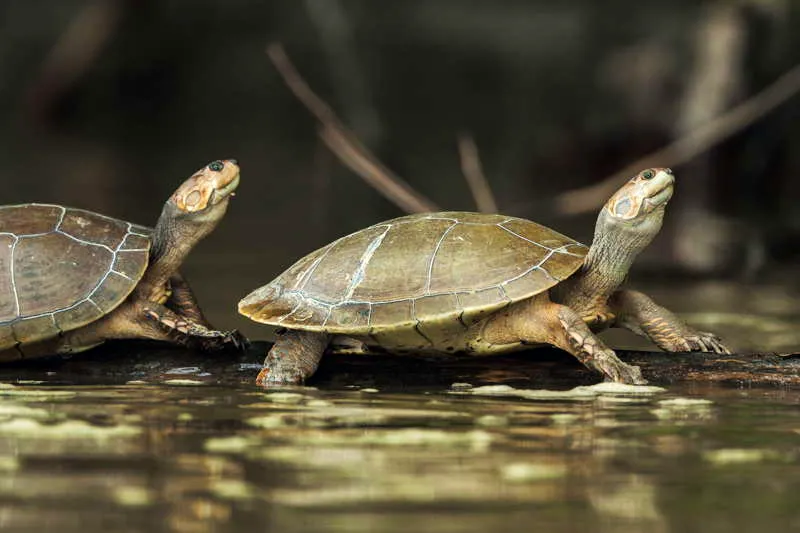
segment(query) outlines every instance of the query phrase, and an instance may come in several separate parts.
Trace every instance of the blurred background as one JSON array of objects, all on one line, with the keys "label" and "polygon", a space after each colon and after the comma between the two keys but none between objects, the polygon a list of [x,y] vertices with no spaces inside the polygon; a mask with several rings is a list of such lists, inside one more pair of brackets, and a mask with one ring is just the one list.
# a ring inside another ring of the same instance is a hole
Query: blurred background
[{"label": "blurred background", "polygon": [[[598,182],[752,98],[800,63],[800,2],[790,0],[684,1],[407,0],[395,2],[359,0],[39,0],[6,0],[0,4],[0,196],[2,203],[53,202],[87,209],[153,226],[164,202],[180,182],[212,159],[238,158],[243,181],[224,222],[189,258],[185,270],[211,319],[222,328],[237,327],[258,338],[264,332],[235,314],[236,302],[250,290],[272,279],[299,257],[344,234],[404,213],[341,164],[318,138],[316,121],[289,91],[264,51],[269,42],[279,41],[307,81],[353,131],[390,168],[443,209],[477,209],[460,167],[457,138],[464,133],[473,139],[500,212],[537,220],[586,243],[591,240],[597,208],[565,209],[560,194]],[[791,292],[799,287],[793,269],[800,256],[800,98],[792,97],[710,148],[676,163],[668,157],[657,166],[672,166],[679,182],[662,233],[639,261],[633,276],[711,278],[744,285],[771,281]]]}]

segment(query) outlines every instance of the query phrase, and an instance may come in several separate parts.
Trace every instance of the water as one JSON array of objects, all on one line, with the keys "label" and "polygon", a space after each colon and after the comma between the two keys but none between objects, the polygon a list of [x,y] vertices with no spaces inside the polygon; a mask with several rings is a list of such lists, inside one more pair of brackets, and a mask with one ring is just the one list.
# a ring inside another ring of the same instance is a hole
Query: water
[{"label": "water", "polygon": [[800,395],[795,391],[671,387],[667,392],[593,393],[590,389],[576,395],[537,400],[450,394],[446,391],[384,392],[303,389],[266,393],[243,387],[164,382],[110,386],[56,387],[24,385],[3,389],[0,429],[0,527],[4,531],[241,531],[254,529],[269,531],[529,531],[533,527],[547,531],[789,531],[800,526],[798,444],[800,437]]}]

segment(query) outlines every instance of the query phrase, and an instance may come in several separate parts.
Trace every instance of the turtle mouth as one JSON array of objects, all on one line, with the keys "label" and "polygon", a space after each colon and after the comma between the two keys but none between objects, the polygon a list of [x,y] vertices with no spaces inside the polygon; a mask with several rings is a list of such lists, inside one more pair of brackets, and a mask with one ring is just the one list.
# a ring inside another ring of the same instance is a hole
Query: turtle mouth
[{"label": "turtle mouth", "polygon": [[216,204],[229,197],[235,196],[235,191],[239,185],[240,177],[238,172],[231,181],[225,185],[219,188],[215,189],[213,197],[213,204]]},{"label": "turtle mouth", "polygon": [[664,205],[670,200],[673,194],[673,190],[672,187],[669,187],[648,198],[647,201],[651,206],[656,207]]}]

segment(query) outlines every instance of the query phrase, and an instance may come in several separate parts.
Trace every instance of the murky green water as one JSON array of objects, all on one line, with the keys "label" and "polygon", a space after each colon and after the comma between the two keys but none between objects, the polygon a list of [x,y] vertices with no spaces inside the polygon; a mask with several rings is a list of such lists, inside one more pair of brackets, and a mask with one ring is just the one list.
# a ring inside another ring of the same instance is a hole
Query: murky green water
[{"label": "murky green water", "polygon": [[[480,366],[396,361],[389,367],[365,358],[325,362],[314,387],[264,391],[251,385],[264,347],[259,344],[245,356],[209,358],[174,350],[149,350],[125,344],[64,362],[0,368],[0,531],[124,531],[429,532],[543,531],[756,532],[800,530],[800,390],[777,386],[751,387],[687,381],[646,388],[616,390],[591,386],[593,380],[532,382],[523,377],[540,362],[522,356]],[[774,307],[764,331],[751,313],[755,297],[738,309],[698,316],[743,346],[761,340],[775,350],[796,343],[795,309]],[[712,288],[706,309],[715,309]]]},{"label": "murky green water", "polygon": [[[529,531],[534,528],[549,531],[789,531],[800,526],[797,498],[800,482],[800,392],[773,388],[743,389],[696,385],[619,391],[588,387],[518,398],[514,389],[496,385],[475,388],[327,389],[304,388],[264,392],[247,385],[215,384],[198,367],[176,367],[127,384],[69,386],[19,382],[0,388],[0,526],[3,531],[244,531],[254,528],[271,531]],[[243,380],[253,367],[240,364],[235,372]]]}]

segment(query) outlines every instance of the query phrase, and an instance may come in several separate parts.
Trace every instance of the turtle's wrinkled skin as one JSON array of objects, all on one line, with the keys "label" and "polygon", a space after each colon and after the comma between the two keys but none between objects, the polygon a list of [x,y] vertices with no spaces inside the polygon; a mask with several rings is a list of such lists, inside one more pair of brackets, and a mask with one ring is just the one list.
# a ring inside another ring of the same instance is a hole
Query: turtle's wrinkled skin
[{"label": "turtle's wrinkled skin", "polygon": [[257,382],[263,385],[300,383],[312,374],[327,346],[345,344],[397,353],[462,353],[478,355],[507,352],[546,343],[568,351],[586,365],[616,382],[644,384],[639,368],[625,364],[594,334],[609,327],[624,327],[650,339],[665,351],[728,351],[713,334],[696,332],[642,293],[620,288],[635,257],[659,232],[665,208],[673,192],[674,178],[670,169],[646,169],[627,182],[607,203],[598,217],[593,244],[590,248],[535,222],[500,215],[457,212],[417,214],[380,223],[340,239],[304,257],[270,283],[252,292],[239,303],[240,312],[256,321],[285,328],[267,356]]},{"label": "turtle's wrinkled skin", "polygon": [[195,173],[180,186],[166,203],[155,230],[83,210],[48,204],[25,204],[0,207],[0,362],[48,355],[76,353],[98,345],[108,339],[135,338],[159,340],[211,350],[241,346],[245,340],[236,332],[215,331],[206,321],[188,285],[178,271],[184,257],[198,241],[212,231],[224,214],[239,181],[239,168],[234,160],[212,162]]}]

